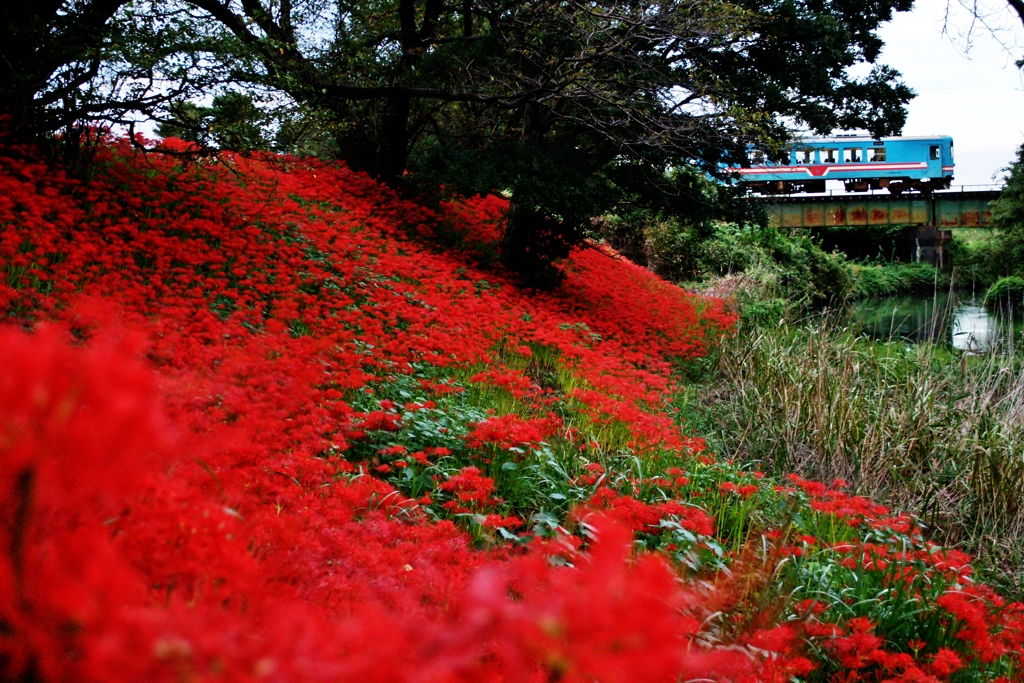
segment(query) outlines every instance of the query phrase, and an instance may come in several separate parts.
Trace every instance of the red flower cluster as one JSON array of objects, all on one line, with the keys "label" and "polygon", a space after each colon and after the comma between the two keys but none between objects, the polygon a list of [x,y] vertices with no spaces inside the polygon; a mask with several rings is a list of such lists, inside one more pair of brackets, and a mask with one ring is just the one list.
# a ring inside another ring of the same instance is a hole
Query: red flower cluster
[{"label": "red flower cluster", "polygon": [[528,447],[545,441],[561,427],[561,420],[555,415],[548,415],[542,418],[527,419],[512,414],[492,418],[474,425],[465,442],[472,448],[479,448],[487,444],[493,444],[504,451],[514,447]]},{"label": "red flower cluster", "polygon": [[596,509],[605,510],[609,516],[635,532],[650,532],[656,529],[661,520],[671,517],[678,520],[681,526],[697,534],[709,536],[714,533],[714,520],[702,509],[676,501],[669,501],[652,506],[627,495],[621,495],[606,487],[602,486],[594,493],[588,503]]},{"label": "red flower cluster", "polygon": [[472,509],[477,511],[494,504],[496,502],[492,497],[494,490],[494,481],[490,478],[482,475],[480,470],[475,467],[467,467],[462,469],[460,473],[449,478],[439,486],[440,490],[453,495],[455,500],[444,503],[446,507],[457,512],[468,512]]}]

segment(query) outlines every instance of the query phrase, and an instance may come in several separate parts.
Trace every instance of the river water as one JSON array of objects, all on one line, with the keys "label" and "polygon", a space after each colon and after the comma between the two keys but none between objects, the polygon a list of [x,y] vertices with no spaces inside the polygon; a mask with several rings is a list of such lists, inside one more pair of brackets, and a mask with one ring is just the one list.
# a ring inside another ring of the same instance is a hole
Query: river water
[{"label": "river water", "polygon": [[854,303],[848,313],[848,323],[862,334],[881,340],[930,341],[966,351],[980,352],[988,349],[994,344],[1017,346],[1024,341],[1024,302],[1015,311],[995,314],[982,307],[980,296],[953,291],[924,296],[891,297],[863,300]]}]

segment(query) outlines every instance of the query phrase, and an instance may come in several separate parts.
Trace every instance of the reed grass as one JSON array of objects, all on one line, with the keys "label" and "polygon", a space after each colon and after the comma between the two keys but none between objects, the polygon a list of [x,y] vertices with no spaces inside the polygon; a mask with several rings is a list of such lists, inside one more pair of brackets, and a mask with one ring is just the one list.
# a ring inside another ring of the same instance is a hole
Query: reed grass
[{"label": "reed grass", "polygon": [[714,366],[703,382],[686,386],[675,402],[690,431],[704,435],[721,456],[758,464],[778,477],[793,472],[828,482],[835,478],[846,479],[857,492],[919,517],[935,541],[975,553],[994,581],[1014,595],[1024,595],[1024,380],[1020,356],[1005,348],[994,348],[982,355],[965,355],[928,344],[884,343],[866,341],[827,316],[804,322],[749,327],[724,340]]}]

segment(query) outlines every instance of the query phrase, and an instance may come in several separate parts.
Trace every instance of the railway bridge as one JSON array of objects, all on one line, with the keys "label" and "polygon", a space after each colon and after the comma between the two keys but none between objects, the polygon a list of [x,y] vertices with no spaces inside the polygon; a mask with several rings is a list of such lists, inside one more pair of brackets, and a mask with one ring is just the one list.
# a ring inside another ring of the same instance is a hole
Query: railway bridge
[{"label": "railway bridge", "polygon": [[789,228],[848,227],[887,225],[909,226],[908,238],[914,242],[918,259],[946,266],[945,247],[951,236],[951,227],[968,228],[987,227],[992,224],[991,202],[999,198],[1000,189],[973,189],[963,186],[958,189],[935,192],[929,195],[918,194],[894,195],[888,193],[809,195],[782,195],[751,197],[752,201],[763,206],[768,214],[770,225]]}]

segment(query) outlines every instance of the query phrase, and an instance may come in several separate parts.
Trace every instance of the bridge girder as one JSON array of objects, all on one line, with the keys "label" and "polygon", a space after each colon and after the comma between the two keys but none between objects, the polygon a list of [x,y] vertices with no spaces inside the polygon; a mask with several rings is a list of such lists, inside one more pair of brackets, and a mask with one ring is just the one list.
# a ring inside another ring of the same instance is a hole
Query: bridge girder
[{"label": "bridge girder", "polygon": [[941,229],[957,227],[986,227],[991,225],[992,216],[990,203],[999,197],[999,191],[933,193],[929,195],[848,195],[801,197],[793,196],[756,197],[751,199],[765,206],[769,216],[769,224],[778,227],[848,227],[878,225],[931,225]]}]

